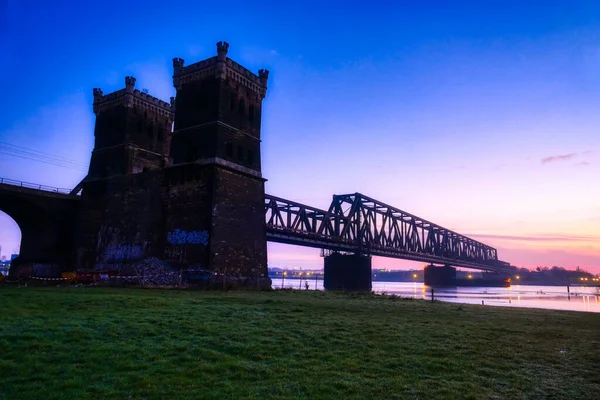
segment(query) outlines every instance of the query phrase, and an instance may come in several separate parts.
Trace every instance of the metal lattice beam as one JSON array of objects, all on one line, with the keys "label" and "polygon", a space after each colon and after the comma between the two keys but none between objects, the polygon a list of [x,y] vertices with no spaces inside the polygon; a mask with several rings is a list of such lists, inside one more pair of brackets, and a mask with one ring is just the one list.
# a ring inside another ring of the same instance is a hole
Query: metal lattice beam
[{"label": "metal lattice beam", "polygon": [[267,234],[267,240],[340,251],[352,251],[358,253],[474,268],[492,270],[502,270],[508,268],[509,264],[498,260],[496,249],[406,212],[356,192],[355,194],[335,195],[328,211],[322,210],[266,194],[265,207]]}]

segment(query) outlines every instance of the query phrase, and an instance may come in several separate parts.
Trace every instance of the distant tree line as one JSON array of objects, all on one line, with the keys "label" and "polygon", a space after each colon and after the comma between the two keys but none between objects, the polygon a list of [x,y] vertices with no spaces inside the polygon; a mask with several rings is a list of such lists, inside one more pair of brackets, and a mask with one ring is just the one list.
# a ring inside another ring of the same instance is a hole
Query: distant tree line
[{"label": "distant tree line", "polygon": [[597,276],[578,267],[574,270],[569,270],[560,266],[546,267],[539,267],[539,266],[534,269],[530,270],[526,268],[517,268],[517,273],[521,282],[526,283],[545,283],[549,284],[578,283],[585,283],[600,282],[596,280]]}]

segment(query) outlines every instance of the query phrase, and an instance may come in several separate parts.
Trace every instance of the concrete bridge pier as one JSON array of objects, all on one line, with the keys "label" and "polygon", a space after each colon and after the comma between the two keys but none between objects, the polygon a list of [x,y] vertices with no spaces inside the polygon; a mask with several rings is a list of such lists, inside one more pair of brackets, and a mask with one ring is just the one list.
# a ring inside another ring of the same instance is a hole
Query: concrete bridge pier
[{"label": "concrete bridge pier", "polygon": [[370,292],[372,289],[371,266],[371,257],[357,254],[351,254],[347,255],[338,253],[334,253],[324,257],[324,290],[335,291],[362,292]]},{"label": "concrete bridge pier", "polygon": [[432,263],[424,268],[424,283],[429,286],[445,287],[452,286],[456,286],[456,269],[449,265],[445,265],[442,267],[434,266]]}]

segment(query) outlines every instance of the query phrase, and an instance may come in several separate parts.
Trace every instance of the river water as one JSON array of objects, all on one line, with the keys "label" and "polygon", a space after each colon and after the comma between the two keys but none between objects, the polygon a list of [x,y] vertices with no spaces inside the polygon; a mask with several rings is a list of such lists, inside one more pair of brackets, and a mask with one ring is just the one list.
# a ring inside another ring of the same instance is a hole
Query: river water
[{"label": "river water", "polygon": [[[570,299],[566,286],[544,286],[514,285],[508,288],[494,287],[472,287],[434,288],[434,299],[442,301],[459,303],[482,304],[492,306],[521,307],[592,312],[600,312],[600,288],[572,286],[570,288]],[[431,300],[431,288],[422,283],[412,282],[373,282],[373,292],[392,294],[417,299]],[[278,288],[282,287],[305,290],[308,283],[308,290],[323,290],[323,281],[312,279],[305,280],[272,278],[272,288]]]}]

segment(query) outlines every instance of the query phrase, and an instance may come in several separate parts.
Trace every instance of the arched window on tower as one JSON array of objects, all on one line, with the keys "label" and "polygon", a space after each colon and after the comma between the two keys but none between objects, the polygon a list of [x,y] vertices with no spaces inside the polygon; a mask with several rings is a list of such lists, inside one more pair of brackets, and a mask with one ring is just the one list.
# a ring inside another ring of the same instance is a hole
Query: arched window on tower
[{"label": "arched window on tower", "polygon": [[254,120],[254,114],[255,112],[253,104],[249,105],[249,109],[248,114],[249,112],[249,118],[250,122],[253,122]]},{"label": "arched window on tower", "polygon": [[244,115],[245,113],[245,104],[244,99],[240,99],[239,104],[239,111],[240,115]]},{"label": "arched window on tower", "polygon": [[235,96],[233,93],[231,93],[229,98],[230,102],[230,111],[233,111],[235,109],[235,105],[236,101]]},{"label": "arched window on tower", "polygon": [[147,136],[150,138],[152,138],[154,133],[153,126],[153,125],[151,122],[147,127]]}]

